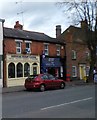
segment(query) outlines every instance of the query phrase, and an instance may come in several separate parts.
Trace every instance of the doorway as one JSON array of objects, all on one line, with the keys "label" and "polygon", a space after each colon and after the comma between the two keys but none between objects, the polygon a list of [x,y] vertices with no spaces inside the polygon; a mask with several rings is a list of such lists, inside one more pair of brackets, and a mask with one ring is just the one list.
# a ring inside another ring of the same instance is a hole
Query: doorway
[{"label": "doorway", "polygon": [[86,75],[86,65],[82,64],[80,65],[79,66],[80,79],[84,79],[84,78]]}]

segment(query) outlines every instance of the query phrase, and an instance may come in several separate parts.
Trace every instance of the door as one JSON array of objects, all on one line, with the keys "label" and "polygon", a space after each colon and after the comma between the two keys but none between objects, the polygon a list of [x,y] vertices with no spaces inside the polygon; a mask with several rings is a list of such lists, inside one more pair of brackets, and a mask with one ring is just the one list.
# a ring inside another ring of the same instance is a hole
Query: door
[{"label": "door", "polygon": [[80,72],[79,70],[80,74],[80,79],[84,79],[86,75],[86,66],[84,65],[80,65],[79,68]]}]

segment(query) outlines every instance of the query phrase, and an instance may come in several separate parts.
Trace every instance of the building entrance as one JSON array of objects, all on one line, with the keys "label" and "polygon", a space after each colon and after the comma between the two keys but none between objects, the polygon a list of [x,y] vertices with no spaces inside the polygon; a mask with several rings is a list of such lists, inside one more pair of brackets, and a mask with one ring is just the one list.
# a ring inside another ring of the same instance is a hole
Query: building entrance
[{"label": "building entrance", "polygon": [[47,69],[49,74],[51,74],[57,77],[59,77],[59,68],[51,68],[53,67]]}]

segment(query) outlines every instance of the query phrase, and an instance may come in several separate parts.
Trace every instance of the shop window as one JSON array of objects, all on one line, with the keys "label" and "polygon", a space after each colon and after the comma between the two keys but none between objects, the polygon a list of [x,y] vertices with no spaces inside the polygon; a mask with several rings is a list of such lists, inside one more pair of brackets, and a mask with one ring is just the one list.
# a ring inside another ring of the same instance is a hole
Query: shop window
[{"label": "shop window", "polygon": [[37,75],[37,63],[33,63],[33,75]]},{"label": "shop window", "polygon": [[15,78],[15,64],[14,63],[10,63],[8,66],[8,78]]},{"label": "shop window", "polygon": [[77,70],[76,66],[72,66],[72,77],[77,77]]},{"label": "shop window", "polygon": [[23,77],[23,65],[20,63],[18,63],[17,66],[17,77]]},{"label": "shop window", "polygon": [[76,60],[77,56],[77,54],[75,50],[72,50],[72,60]]},{"label": "shop window", "polygon": [[30,65],[27,63],[25,63],[24,66],[24,77],[26,77],[30,75]]}]

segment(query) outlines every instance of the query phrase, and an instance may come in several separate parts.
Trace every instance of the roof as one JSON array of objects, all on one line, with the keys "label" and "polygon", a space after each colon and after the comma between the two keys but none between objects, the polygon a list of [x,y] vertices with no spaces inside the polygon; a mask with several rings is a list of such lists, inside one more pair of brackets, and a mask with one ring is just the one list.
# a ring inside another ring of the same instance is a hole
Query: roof
[{"label": "roof", "polygon": [[7,38],[21,39],[33,41],[39,41],[37,42],[43,41],[41,42],[46,42],[50,43],[51,41],[51,43],[64,44],[64,42],[59,39],[50,37],[47,35],[43,33],[29,31],[17,29],[9,28],[4,27],[4,37]]},{"label": "roof", "polygon": [[73,42],[83,43],[83,41],[86,41],[87,37],[86,38],[86,33],[84,32],[82,28],[73,26],[72,25],[70,26],[61,34],[59,38],[61,39],[65,39],[63,38],[66,37],[66,36],[69,32],[71,34],[73,39],[72,38]]}]

